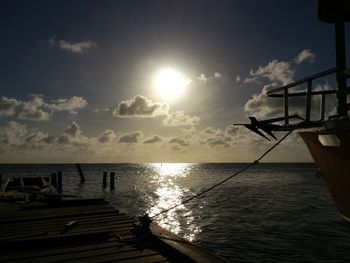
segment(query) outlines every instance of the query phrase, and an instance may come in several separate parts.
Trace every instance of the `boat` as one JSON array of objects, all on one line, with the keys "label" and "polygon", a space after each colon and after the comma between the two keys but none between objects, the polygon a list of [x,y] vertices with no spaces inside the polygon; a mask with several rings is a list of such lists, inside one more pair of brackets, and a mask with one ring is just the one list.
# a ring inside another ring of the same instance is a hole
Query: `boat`
[{"label": "boat", "polygon": [[[350,1],[340,0],[318,0],[317,11],[317,18],[323,22],[335,24],[335,37],[336,67],[329,69],[267,92],[267,97],[280,98],[284,99],[284,116],[260,121],[250,116],[251,123],[244,124],[247,128],[265,138],[269,139],[267,134],[274,138],[273,132],[278,131],[293,131],[300,135],[307,146],[314,161],[318,169],[317,174],[323,177],[328,188],[341,216],[350,221],[350,118],[347,113],[350,109],[350,104],[348,99],[350,92],[350,88],[347,84],[347,79],[350,78],[350,69],[346,65],[346,54],[345,23],[350,21]],[[306,100],[305,111],[305,116],[294,115],[290,115],[289,110],[289,97],[301,97]],[[336,74],[336,89],[322,90],[314,90],[313,81],[332,74]],[[336,95],[337,101],[337,107],[335,115],[325,118],[326,102],[326,97],[331,94]],[[320,97],[320,110],[319,114],[320,118],[316,120],[312,120],[311,109],[312,99],[315,95]],[[292,92],[289,90],[294,88],[294,90],[304,84],[306,87],[304,91],[299,90]],[[281,120],[283,124],[277,125]]]},{"label": "boat", "polygon": [[29,202],[34,200],[38,200],[42,201],[47,200],[55,200],[61,197],[52,180],[53,177],[36,175],[20,175],[15,177],[11,177],[4,180],[1,177],[0,188],[0,201],[13,202]]}]

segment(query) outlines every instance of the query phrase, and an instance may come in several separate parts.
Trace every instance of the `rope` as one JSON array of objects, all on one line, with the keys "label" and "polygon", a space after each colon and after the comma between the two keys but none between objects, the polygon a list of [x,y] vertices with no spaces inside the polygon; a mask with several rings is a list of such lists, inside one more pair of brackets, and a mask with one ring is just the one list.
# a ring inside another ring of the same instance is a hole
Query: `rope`
[{"label": "rope", "polygon": [[291,134],[293,130],[290,130],[289,132],[284,135],[281,139],[266,151],[256,160],[235,173],[225,179],[210,187],[203,191],[198,193],[191,197],[183,201],[182,202],[162,211],[150,217],[152,219],[160,215],[176,208],[189,202],[194,199],[199,197],[219,186],[229,180],[243,172],[258,163],[262,159],[276,147]]}]

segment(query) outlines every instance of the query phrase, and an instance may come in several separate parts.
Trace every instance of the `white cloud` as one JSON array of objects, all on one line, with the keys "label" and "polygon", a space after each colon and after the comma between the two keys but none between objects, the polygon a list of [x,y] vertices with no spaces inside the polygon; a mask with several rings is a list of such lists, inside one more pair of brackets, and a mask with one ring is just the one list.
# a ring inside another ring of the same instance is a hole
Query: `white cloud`
[{"label": "white cloud", "polygon": [[10,116],[15,114],[16,112],[16,108],[19,103],[16,99],[4,97],[0,97],[0,116]]},{"label": "white cloud", "polygon": [[169,139],[168,143],[171,144],[179,146],[188,146],[190,145],[190,141],[186,138],[182,136],[178,137],[177,137]]},{"label": "white cloud", "polygon": [[209,81],[213,79],[218,79],[222,78],[222,75],[218,72],[214,72],[213,75],[210,75],[208,76],[203,73],[199,75],[196,79],[201,82],[205,82]]},{"label": "white cloud", "polygon": [[132,118],[133,117],[153,117],[161,115],[167,115],[169,110],[168,104],[162,103],[153,102],[145,97],[141,96],[142,95],[138,95],[133,98],[129,100],[123,101],[118,104],[117,108],[113,110],[113,115],[116,117]]},{"label": "white cloud", "polygon": [[[191,161],[195,162],[202,161],[247,161],[256,159],[257,150],[262,151],[270,143],[241,126],[237,127],[226,127],[226,130],[209,127],[199,132],[191,134],[182,134],[176,137],[169,138],[156,135],[143,139],[143,132],[139,131],[122,134],[117,141],[115,132],[111,130],[105,130],[96,136],[86,137],[77,123],[75,121],[67,127],[61,135],[55,135],[29,128],[26,125],[12,121],[0,128],[0,152],[5,154],[0,154],[0,161],[5,162],[40,162],[113,162],[161,162],[172,161],[185,162]],[[302,151],[300,140],[294,141],[289,144],[285,143],[282,147],[286,147],[287,151],[280,150],[282,155],[291,155],[295,150]]]},{"label": "white cloud", "polygon": [[98,136],[98,141],[102,143],[105,143],[114,141],[116,139],[116,135],[114,131],[112,130],[106,130]]},{"label": "white cloud", "polygon": [[[292,62],[299,63],[314,60],[315,56],[310,50],[302,50],[293,61],[285,62],[287,61],[280,61],[274,60],[265,66],[261,66],[255,71],[251,71],[250,75],[252,76],[254,81],[260,83],[264,82],[265,84],[259,94],[253,94],[252,98],[247,101],[244,108],[245,111],[248,115],[263,119],[274,117],[279,117],[284,116],[284,103],[282,98],[273,98],[267,97],[266,93],[272,89],[290,83],[294,81],[294,68],[295,64]],[[297,114],[302,117],[305,117],[305,105],[306,107],[305,97],[291,97],[289,100],[289,115]],[[312,96],[312,105],[311,118],[315,120],[319,119],[320,96]],[[330,90],[331,88],[328,84],[324,84],[313,87],[313,90]],[[328,96],[327,101],[328,107],[334,107],[335,100],[335,96]],[[298,91],[306,90],[306,84],[303,86],[294,88],[289,92]]]},{"label": "white cloud", "polygon": [[225,148],[230,147],[230,143],[231,139],[230,137],[225,135],[225,134],[221,129],[217,129],[212,127],[208,127],[204,129],[199,133],[199,142],[204,145],[207,145],[211,147],[223,147]]},{"label": "white cloud", "polygon": [[163,121],[163,125],[168,126],[181,126],[179,127],[193,126],[198,125],[200,118],[197,116],[191,116],[187,115],[182,111],[176,111],[178,112],[173,112],[168,114],[167,116]]},{"label": "white cloud", "polygon": [[140,138],[143,137],[143,133],[140,131],[134,131],[136,132],[132,132],[124,134],[120,136],[118,141],[121,143],[138,143]]},{"label": "white cloud", "polygon": [[17,117],[20,119],[38,121],[48,120],[49,119],[51,114],[45,109],[44,108],[44,104],[45,104],[42,98],[40,97],[35,97],[31,100],[26,102],[22,102],[18,104],[18,106]]},{"label": "white cloud", "polygon": [[220,73],[219,72],[215,72],[214,74],[214,78],[221,78],[222,77]]},{"label": "white cloud", "polygon": [[258,81],[263,79],[267,79],[272,82],[276,82],[280,83],[285,84],[289,83],[293,81],[294,73],[291,62],[287,62],[283,61],[274,60],[270,62],[265,66],[260,66],[257,70],[253,71],[253,70],[250,71],[250,75],[251,77],[245,80],[245,83],[250,82],[258,82]]},{"label": "white cloud", "polygon": [[97,43],[94,42],[89,40],[80,42],[72,43],[64,40],[60,40],[56,41],[53,36],[49,41],[50,45],[54,46],[58,46],[61,49],[70,52],[80,54],[84,53],[88,50],[90,49],[98,46]]},{"label": "white cloud", "polygon": [[51,109],[55,111],[67,111],[71,113],[76,114],[78,109],[79,110],[84,108],[87,106],[87,102],[83,97],[73,96],[73,97],[66,99],[68,98],[52,100],[50,104],[46,104],[47,108]]},{"label": "white cloud", "polygon": [[159,143],[164,141],[164,138],[158,135],[155,135],[151,137],[146,139],[143,143],[146,144],[150,144]]},{"label": "white cloud", "polygon": [[315,60],[316,55],[308,49],[301,51],[294,60],[295,63],[299,64],[306,61],[309,62],[314,62]]},{"label": "white cloud", "polygon": [[0,143],[4,146],[11,147],[20,145],[22,142],[23,137],[28,133],[28,131],[25,125],[14,121],[9,121],[6,126],[0,128]]},{"label": "white cloud", "polygon": [[38,96],[27,101],[23,101],[12,98],[0,97],[0,116],[14,116],[19,119],[37,121],[44,121],[49,120],[56,111],[66,111],[72,113],[78,113],[76,111],[86,107],[87,102],[84,98],[80,97],[74,96],[68,99],[63,99],[53,100],[49,103],[45,102],[42,96],[38,97]]},{"label": "white cloud", "polygon": [[65,133],[74,138],[77,138],[81,133],[80,127],[74,120],[73,122],[70,126],[66,128]]}]

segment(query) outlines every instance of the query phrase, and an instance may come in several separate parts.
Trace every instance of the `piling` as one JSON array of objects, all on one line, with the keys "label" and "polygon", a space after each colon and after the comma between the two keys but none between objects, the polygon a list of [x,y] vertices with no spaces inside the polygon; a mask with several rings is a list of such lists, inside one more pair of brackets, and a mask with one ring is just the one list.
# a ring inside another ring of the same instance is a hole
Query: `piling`
[{"label": "piling", "polygon": [[80,178],[81,183],[85,182],[85,176],[83,172],[79,163],[77,163],[76,166],[77,167]]},{"label": "piling", "polygon": [[116,173],[112,172],[110,174],[110,189],[113,190],[115,189],[115,174]]},{"label": "piling", "polygon": [[58,171],[57,174],[57,191],[61,193],[63,191],[62,182],[62,171]]},{"label": "piling", "polygon": [[57,174],[55,173],[51,173],[51,185],[55,187],[56,189],[57,187]]},{"label": "piling", "polygon": [[107,172],[103,172],[103,180],[102,184],[103,188],[106,188],[107,186],[107,175],[108,173]]}]

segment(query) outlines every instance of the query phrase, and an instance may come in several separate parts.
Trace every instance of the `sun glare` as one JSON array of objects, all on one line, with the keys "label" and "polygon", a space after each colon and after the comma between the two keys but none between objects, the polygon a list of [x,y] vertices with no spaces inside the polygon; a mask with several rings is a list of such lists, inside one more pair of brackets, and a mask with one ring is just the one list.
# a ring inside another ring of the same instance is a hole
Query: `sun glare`
[{"label": "sun glare", "polygon": [[158,72],[155,77],[154,82],[155,89],[158,95],[159,96],[163,99],[169,101],[175,100],[176,99],[183,94],[188,83],[188,79],[187,81],[184,75],[183,75],[179,72],[172,69],[163,69]]}]

